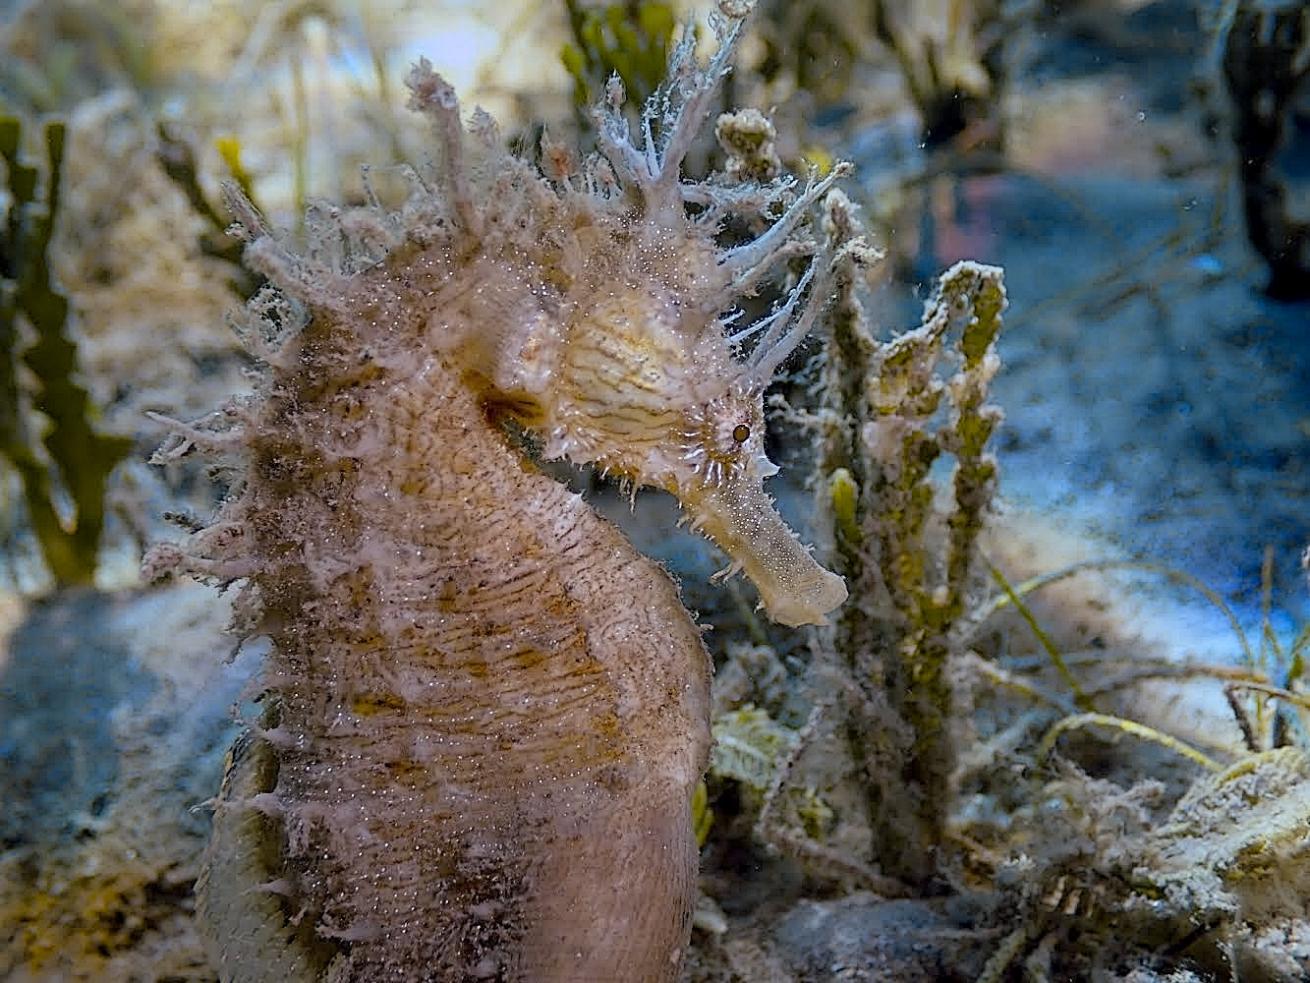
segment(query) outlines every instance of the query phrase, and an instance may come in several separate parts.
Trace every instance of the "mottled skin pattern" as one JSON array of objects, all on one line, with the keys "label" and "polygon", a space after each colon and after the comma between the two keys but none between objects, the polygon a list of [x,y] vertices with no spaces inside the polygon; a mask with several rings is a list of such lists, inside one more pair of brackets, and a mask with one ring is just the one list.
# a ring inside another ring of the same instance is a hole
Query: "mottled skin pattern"
[{"label": "mottled skin pattern", "polygon": [[[774,316],[732,338],[718,315],[786,259],[813,251],[795,232],[833,178],[798,189],[788,179],[761,186],[681,183],[680,161],[705,116],[741,23],[719,20],[720,54],[701,72],[680,45],[667,88],[646,111],[660,137],[639,147],[629,139],[616,88],[598,118],[602,153],[577,168],[557,160],[547,173],[500,150],[491,122],[477,115],[466,138],[453,92],[424,62],[410,75],[411,103],[434,123],[441,151],[435,190],[420,182],[404,210],[332,214],[307,255],[293,255],[242,200],[232,202],[250,243],[246,260],[273,284],[252,303],[250,343],[268,365],[260,397],[192,426],[179,425],[169,456],[201,445],[242,457],[246,482],[215,522],[183,547],[159,547],[147,561],[152,574],[177,569],[242,583],[243,629],[271,638],[261,721],[235,755],[216,820],[199,902],[215,961],[225,980],[672,980],[688,940],[697,866],[689,800],[708,755],[709,659],[670,579],[573,493],[538,471],[506,426],[528,432],[545,458],[563,457],[677,494],[690,518],[757,583],[766,612],[787,624],[817,623],[846,596],[843,582],[817,565],[780,519],[764,489],[762,393],[773,372],[804,337],[825,300],[831,257],[819,257]],[[725,214],[769,215],[757,240],[722,251],[713,238]]]},{"label": "mottled skin pattern", "polygon": [[[523,465],[449,366],[435,359],[403,377],[365,372],[350,382],[337,373],[330,392],[307,386],[269,402],[261,430],[296,435],[300,446],[258,441],[244,515],[258,555],[287,559],[255,573],[272,642],[267,699],[276,701],[277,799],[287,840],[286,888],[294,907],[308,905],[322,935],[349,943],[331,969],[333,979],[424,978],[623,979],[633,965],[672,969],[686,937],[696,865],[687,804],[707,752],[708,659],[668,577],[565,487]],[[301,365],[345,357],[341,348],[318,345],[318,322],[299,335]],[[626,903],[634,891],[646,900],[636,910]],[[596,604],[600,596],[644,602]],[[331,555],[306,555],[309,542]]]}]

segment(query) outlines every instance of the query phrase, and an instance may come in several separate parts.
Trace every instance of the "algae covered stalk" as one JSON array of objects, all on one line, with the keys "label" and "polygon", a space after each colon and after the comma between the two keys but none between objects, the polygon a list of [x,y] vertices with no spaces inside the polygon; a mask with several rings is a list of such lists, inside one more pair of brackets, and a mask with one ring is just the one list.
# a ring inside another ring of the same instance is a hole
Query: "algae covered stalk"
[{"label": "algae covered stalk", "polygon": [[[27,513],[48,570],[58,586],[86,585],[93,582],[105,516],[104,499],[108,476],[133,446],[129,438],[98,433],[92,424],[94,413],[88,392],[74,379],[77,363],[76,343],[69,337],[70,303],[53,284],[48,253],[59,206],[65,132],[63,123],[48,123],[44,132],[47,161],[43,200],[39,198],[40,172],[20,159],[21,127],[16,117],[0,117],[0,156],[6,172],[8,204],[4,227],[0,228],[0,453],[20,477]],[[20,361],[37,380],[30,404],[48,421],[38,446],[18,375]],[[32,334],[34,341],[24,349],[20,333],[20,321]],[[70,504],[65,516],[58,502],[65,495]]]},{"label": "algae covered stalk", "polygon": [[[839,571],[847,577],[857,600],[841,610],[827,640],[871,711],[877,726],[848,729],[849,752],[871,775],[866,784],[875,858],[883,873],[923,888],[939,877],[938,855],[949,809],[954,737],[949,731],[954,708],[946,668],[957,646],[950,634],[966,611],[978,539],[996,481],[996,461],[985,448],[1001,412],[986,402],[988,386],[1000,363],[994,349],[1006,300],[1001,270],[967,261],[942,274],[919,327],[881,343],[874,340],[856,293],[860,273],[882,259],[862,244],[852,204],[839,194],[828,201],[825,227],[837,264],[837,301],[832,305],[821,382],[819,474]],[[943,454],[954,457],[953,504],[946,516],[945,542],[936,548],[928,535],[935,493],[929,472]],[[951,379],[939,379],[939,363],[950,355],[959,363]],[[951,411],[939,425],[944,403]]]}]

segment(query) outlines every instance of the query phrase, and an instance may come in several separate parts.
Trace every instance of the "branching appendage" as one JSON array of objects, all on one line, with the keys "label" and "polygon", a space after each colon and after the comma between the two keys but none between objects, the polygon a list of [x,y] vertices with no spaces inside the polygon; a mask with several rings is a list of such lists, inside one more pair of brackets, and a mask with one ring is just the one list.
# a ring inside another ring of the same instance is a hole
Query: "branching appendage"
[{"label": "branching appendage", "polygon": [[[865,245],[851,204],[837,192],[826,202],[826,247],[835,257],[837,297],[830,309],[820,388],[823,400],[815,422],[820,434],[819,487],[831,519],[830,535],[837,564],[860,601],[841,610],[824,644],[845,660],[867,718],[883,721],[877,728],[847,727],[851,754],[867,770],[870,819],[882,872],[921,886],[933,880],[949,795],[951,695],[945,667],[953,646],[951,630],[965,610],[979,531],[995,485],[996,465],[985,446],[1001,414],[986,402],[988,385],[1000,363],[993,350],[1006,300],[999,269],[961,262],[943,275],[919,327],[880,344],[873,339],[856,294],[861,272],[877,263],[879,256]],[[926,540],[935,492],[928,473],[943,453],[955,457],[954,504],[946,518],[946,541],[939,550]],[[959,363],[951,379],[939,379],[938,365],[948,351]],[[951,410],[942,426],[933,424],[946,399]],[[914,736],[908,744],[892,740],[905,729]]]},{"label": "branching appendage", "polygon": [[[945,666],[952,649],[950,630],[965,611],[978,534],[994,488],[997,463],[984,449],[1001,413],[985,403],[988,384],[1000,365],[994,347],[1006,301],[1000,270],[964,261],[943,274],[919,328],[895,338],[879,352],[868,392],[870,408],[861,436],[865,453],[874,467],[861,522],[894,612],[890,620],[900,640],[883,658],[884,686],[895,711],[914,729],[915,745],[904,772],[919,818],[920,853],[899,851],[886,859],[912,880],[920,880],[936,867],[932,855],[940,845],[953,765],[949,721],[953,704]],[[944,452],[955,457],[954,502],[948,516],[945,556],[937,560],[924,542],[934,494],[928,475],[934,461]],[[959,368],[946,383],[934,374],[948,337],[954,335]],[[951,405],[947,423],[935,431],[930,424],[944,396]]]},{"label": "branching appendage", "polygon": [[[762,483],[776,468],[763,456],[763,390],[815,321],[832,293],[834,257],[810,245],[808,213],[846,167],[796,189],[791,178],[681,180],[680,162],[706,119],[747,9],[725,0],[714,23],[721,47],[706,67],[696,64],[688,31],[634,138],[623,123],[621,86],[613,82],[600,112],[602,153],[581,161],[549,143],[544,169],[503,151],[484,113],[466,129],[454,93],[426,61],[410,72],[411,105],[433,124],[437,164],[400,210],[318,208],[307,224],[314,241],[297,252],[234,191],[231,202],[250,265],[271,284],[251,302],[244,333],[266,367],[260,394],[234,418],[178,426],[165,458],[198,449],[237,455],[244,478],[214,524],[183,545],[156,548],[146,569],[242,581],[242,629],[271,638],[261,717],[230,766],[199,903],[221,976],[241,980],[576,979],[672,979],[689,937],[697,864],[689,801],[708,753],[708,658],[668,576],[564,487],[538,471],[500,429],[506,419],[535,434],[545,453],[669,491],[758,587],[765,612],[783,624],[818,624],[847,597],[842,579],[820,567],[778,515]],[[808,254],[812,265],[767,319],[729,335],[724,312],[774,274],[782,260]],[[755,240],[723,250],[715,238],[725,215],[742,213],[763,230]]]},{"label": "branching appendage", "polygon": [[[872,404],[862,435],[866,454],[877,467],[866,500],[864,530],[876,549],[881,575],[894,609],[900,643],[887,657],[884,666],[887,693],[899,715],[911,725],[917,739],[906,773],[921,821],[920,839],[929,855],[938,847],[949,797],[949,779],[953,766],[950,735],[951,695],[945,667],[952,648],[950,631],[965,611],[978,534],[994,488],[997,462],[984,450],[1001,412],[985,403],[988,385],[1000,364],[994,348],[1006,302],[1000,269],[963,261],[944,273],[926,309],[922,326],[893,340],[880,353],[868,393]],[[943,452],[955,457],[954,503],[947,517],[948,540],[943,561],[935,562],[923,539],[934,495],[927,473]],[[959,333],[954,352],[961,362],[955,374],[944,384],[934,374],[948,336]],[[951,402],[948,422],[938,430],[930,428],[943,396]],[[922,856],[906,873],[917,878],[932,867],[930,858]]]}]

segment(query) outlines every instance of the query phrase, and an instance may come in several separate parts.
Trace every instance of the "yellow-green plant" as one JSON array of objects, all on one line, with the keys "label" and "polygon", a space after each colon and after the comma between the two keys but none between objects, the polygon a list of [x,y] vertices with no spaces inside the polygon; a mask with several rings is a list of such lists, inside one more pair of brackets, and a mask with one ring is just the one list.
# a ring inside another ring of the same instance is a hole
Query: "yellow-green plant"
[{"label": "yellow-green plant", "polygon": [[[976,558],[976,543],[996,479],[996,462],[985,448],[1001,412],[986,402],[989,382],[1000,364],[994,349],[1006,300],[1000,269],[964,262],[942,275],[920,326],[881,344],[874,340],[855,292],[860,270],[879,259],[860,239],[851,204],[838,193],[828,197],[827,234],[840,270],[823,367],[819,471],[831,518],[836,567],[850,585],[852,600],[837,613],[830,643],[876,716],[886,721],[849,748],[858,762],[892,772],[885,782],[869,781],[869,815],[878,863],[883,872],[920,885],[933,878],[944,823],[953,753],[948,726],[953,710],[945,667],[954,645],[951,632],[966,613],[967,593]],[[929,473],[943,456],[954,457],[953,496],[940,545],[929,539],[936,490]],[[953,359],[957,367],[948,380],[941,377],[941,363]]]},{"label": "yellow-green plant", "polygon": [[[185,196],[193,211],[204,220],[208,228],[200,240],[202,250],[207,254],[231,264],[233,289],[244,299],[250,298],[263,283],[262,279],[252,274],[241,262],[243,243],[225,233],[232,220],[224,206],[213,204],[202,188],[195,150],[173,127],[161,122],[155,127],[159,142],[156,156],[165,173]],[[232,179],[246,197],[254,202],[252,177],[242,163],[240,143],[233,137],[217,140],[217,148]]]},{"label": "yellow-green plant", "polygon": [[[77,348],[69,333],[70,303],[53,284],[48,254],[59,200],[65,130],[62,123],[48,123],[44,131],[47,165],[42,199],[40,171],[20,159],[21,125],[15,117],[0,117],[0,158],[4,163],[8,193],[7,215],[0,231],[0,453],[20,477],[28,518],[49,571],[58,587],[92,583],[105,516],[104,501],[108,476],[133,446],[129,438],[99,433],[93,426],[94,410],[87,390],[76,382]],[[20,364],[30,371],[37,385],[28,395],[19,379]],[[39,437],[28,411],[28,402],[44,420],[44,431]]]},{"label": "yellow-green plant", "polygon": [[630,0],[590,9],[576,0],[565,0],[572,41],[562,47],[561,60],[574,82],[574,102],[577,107],[587,107],[597,102],[609,77],[617,74],[635,104],[644,104],[664,78],[676,19],[671,5],[655,0]]}]

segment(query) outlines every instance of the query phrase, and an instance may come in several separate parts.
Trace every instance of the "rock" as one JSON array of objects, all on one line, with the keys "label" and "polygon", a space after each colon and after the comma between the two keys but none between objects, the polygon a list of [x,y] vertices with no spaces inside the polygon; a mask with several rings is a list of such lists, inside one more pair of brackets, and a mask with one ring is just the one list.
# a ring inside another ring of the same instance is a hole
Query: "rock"
[{"label": "rock", "polygon": [[939,981],[943,983],[976,979],[986,960],[989,937],[974,931],[968,923],[965,903],[958,899],[918,900],[886,900],[864,892],[834,901],[801,901],[779,923],[773,942],[799,980],[857,981]]}]

